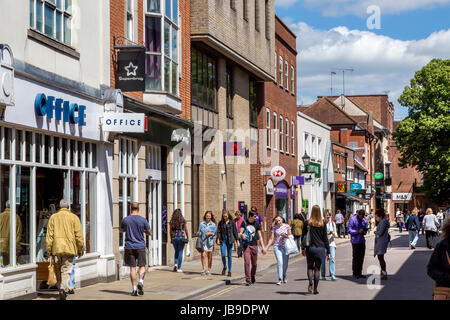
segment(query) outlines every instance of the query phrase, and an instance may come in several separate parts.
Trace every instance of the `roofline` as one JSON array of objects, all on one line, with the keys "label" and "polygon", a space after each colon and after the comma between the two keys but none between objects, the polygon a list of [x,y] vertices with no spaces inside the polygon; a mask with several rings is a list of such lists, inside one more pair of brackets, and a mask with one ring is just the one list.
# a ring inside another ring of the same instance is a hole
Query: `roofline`
[{"label": "roofline", "polygon": [[[346,95],[348,94],[344,95],[344,96],[349,97],[358,97],[375,96],[385,96],[389,97],[388,96],[387,94],[371,94],[355,95]],[[335,97],[339,97],[342,95],[337,95],[339,96],[318,96],[318,98],[324,97],[328,97],[330,98]]]},{"label": "roofline", "polygon": [[[279,21],[286,30],[296,39],[297,37],[289,27],[278,17],[279,16],[275,14],[275,19]],[[275,32],[276,34],[276,31]]]},{"label": "roofline", "polygon": [[304,118],[304,119],[316,124],[317,125],[322,127],[327,130],[331,131],[331,127],[326,124],[323,123],[307,115],[300,111],[297,111],[297,116]]}]

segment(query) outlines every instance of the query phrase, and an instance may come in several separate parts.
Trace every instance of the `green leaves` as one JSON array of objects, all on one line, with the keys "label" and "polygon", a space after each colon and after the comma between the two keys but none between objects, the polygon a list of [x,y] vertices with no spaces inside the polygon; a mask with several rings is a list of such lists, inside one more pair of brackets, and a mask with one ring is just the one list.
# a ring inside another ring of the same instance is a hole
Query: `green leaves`
[{"label": "green leaves", "polygon": [[399,161],[402,167],[411,166],[424,174],[424,188],[429,198],[439,204],[450,199],[450,60],[433,59],[430,63],[417,72],[398,100],[401,105],[409,108],[409,116],[400,123],[393,137],[401,154]]}]

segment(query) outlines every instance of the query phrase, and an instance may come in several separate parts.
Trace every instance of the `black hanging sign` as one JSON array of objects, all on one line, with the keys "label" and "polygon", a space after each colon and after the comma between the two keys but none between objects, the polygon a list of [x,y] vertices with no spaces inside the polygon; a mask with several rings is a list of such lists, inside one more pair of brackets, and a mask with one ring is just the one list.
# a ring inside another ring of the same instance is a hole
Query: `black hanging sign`
[{"label": "black hanging sign", "polygon": [[135,48],[127,48],[121,49],[118,53],[117,57],[116,88],[120,89],[124,92],[145,91],[145,47],[137,47]]}]

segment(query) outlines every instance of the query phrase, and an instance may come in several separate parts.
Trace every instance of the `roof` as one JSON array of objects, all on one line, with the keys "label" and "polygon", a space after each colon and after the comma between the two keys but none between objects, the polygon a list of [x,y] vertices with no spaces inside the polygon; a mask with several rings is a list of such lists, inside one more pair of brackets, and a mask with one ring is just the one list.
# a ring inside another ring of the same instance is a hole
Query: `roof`
[{"label": "roof", "polygon": [[320,98],[313,104],[308,108],[302,112],[312,118],[328,125],[343,125],[347,124],[352,125],[358,124],[358,122],[330,100],[326,97]]}]

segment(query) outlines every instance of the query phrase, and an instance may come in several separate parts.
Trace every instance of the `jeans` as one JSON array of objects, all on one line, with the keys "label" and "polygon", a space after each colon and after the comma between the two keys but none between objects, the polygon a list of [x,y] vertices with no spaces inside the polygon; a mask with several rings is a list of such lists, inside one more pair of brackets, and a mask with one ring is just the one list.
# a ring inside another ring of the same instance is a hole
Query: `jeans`
[{"label": "jeans", "polygon": [[411,246],[416,247],[417,241],[418,243],[419,236],[419,232],[417,231],[409,231],[409,246]]},{"label": "jeans", "polygon": [[301,249],[301,241],[302,237],[301,235],[299,236],[294,236],[294,240],[296,243],[297,247],[300,253]]},{"label": "jeans", "polygon": [[287,274],[288,263],[289,259],[289,255],[286,254],[286,250],[285,247],[274,246],[274,252],[276,259],[277,263],[278,277],[280,281],[285,279]]},{"label": "jeans", "polygon": [[397,225],[399,229],[399,232],[402,233],[402,228],[403,224],[400,222],[398,222]]},{"label": "jeans", "polygon": [[336,224],[337,231],[339,239],[340,237],[341,239],[341,235],[345,235],[345,232],[343,232],[343,227],[344,227],[342,223],[338,224]]},{"label": "jeans", "polygon": [[175,237],[172,242],[173,244],[175,253],[174,254],[174,264],[176,264],[178,269],[181,269],[181,267],[183,256],[183,252],[185,244],[182,241],[183,238],[179,237]]},{"label": "jeans", "polygon": [[222,259],[223,264],[223,268],[226,269],[226,257],[228,257],[228,271],[231,272],[232,266],[232,249],[233,245],[228,243],[228,236],[226,236],[224,240],[221,244],[220,246]]},{"label": "jeans", "polygon": [[[251,282],[253,278],[254,278],[256,274],[257,264],[258,246],[250,246],[250,245],[244,248],[244,260],[245,274],[246,280],[247,282]],[[250,267],[250,263],[252,264],[251,269]]]},{"label": "jeans", "polygon": [[423,221],[420,221],[420,226],[422,234],[423,236],[425,233],[424,229],[424,225]]},{"label": "jeans", "polygon": [[365,255],[365,251],[366,247],[364,242],[359,244],[352,244],[352,258],[353,256],[352,263],[352,268],[353,274],[354,276],[358,276],[362,275],[363,264]]},{"label": "jeans", "polygon": [[[335,274],[335,257],[336,247],[332,246],[330,246],[330,251],[329,270],[330,276],[334,276]],[[326,261],[322,261],[324,262],[321,265],[321,273],[322,277],[325,277],[326,275]]]}]

